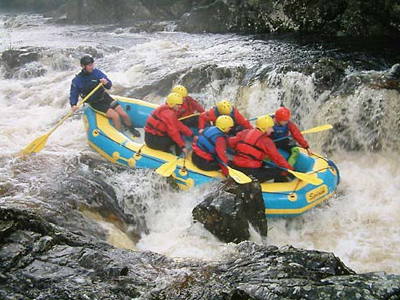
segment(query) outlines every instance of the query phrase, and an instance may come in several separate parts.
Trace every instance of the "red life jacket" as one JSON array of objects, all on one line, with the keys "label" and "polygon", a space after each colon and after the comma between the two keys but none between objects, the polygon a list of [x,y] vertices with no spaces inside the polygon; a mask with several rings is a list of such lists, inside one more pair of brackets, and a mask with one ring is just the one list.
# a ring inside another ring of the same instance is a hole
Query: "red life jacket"
[{"label": "red life jacket", "polygon": [[162,120],[161,112],[165,110],[171,108],[167,105],[163,105],[158,108],[154,110],[148,118],[145,125],[144,130],[154,135],[164,136],[167,135],[167,127],[166,123]]},{"label": "red life jacket", "polygon": [[266,154],[259,146],[257,146],[258,142],[262,137],[266,135],[266,133],[259,131],[261,130],[252,129],[247,132],[247,133],[242,140],[238,142],[235,149],[238,156],[244,156],[248,158],[262,162],[265,158]]}]

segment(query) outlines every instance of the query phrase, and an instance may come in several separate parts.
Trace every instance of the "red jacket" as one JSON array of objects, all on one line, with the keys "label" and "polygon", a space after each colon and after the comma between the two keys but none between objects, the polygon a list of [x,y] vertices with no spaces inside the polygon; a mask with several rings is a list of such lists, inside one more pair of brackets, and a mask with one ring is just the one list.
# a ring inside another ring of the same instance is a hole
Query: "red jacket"
[{"label": "red jacket", "polygon": [[267,156],[277,165],[288,169],[293,170],[292,166],[285,159],[278,151],[272,139],[266,134],[257,129],[251,129],[249,130],[244,130],[240,132],[234,137],[229,138],[228,145],[236,151],[236,153],[233,159],[233,164],[240,167],[249,168],[258,168],[262,167],[262,162]]},{"label": "red jacket", "polygon": [[181,118],[186,116],[191,115],[197,112],[201,113],[205,111],[203,107],[195,100],[189,96],[185,96],[187,97],[184,97],[183,103],[179,111],[177,112],[178,118]]},{"label": "red jacket", "polygon": [[306,149],[309,148],[308,142],[306,141],[298,128],[293,122],[289,121],[288,124],[288,128],[294,140],[298,142],[300,146]]},{"label": "red jacket", "polygon": [[[223,161],[226,164],[228,164],[228,159],[226,155],[227,142],[225,137],[219,137],[216,139],[215,148],[215,152],[219,159]],[[193,152],[194,152],[199,156],[203,158],[208,161],[213,161],[214,159],[213,155],[209,153],[204,151],[198,147],[196,143],[197,141],[197,137],[196,137],[192,145]],[[229,173],[228,169],[222,164],[220,162],[220,167],[223,174],[223,175],[227,177]]]},{"label": "red jacket", "polygon": [[154,110],[147,120],[144,128],[145,132],[148,132],[154,135],[163,136],[168,136],[182,148],[185,144],[181,136],[181,134],[189,137],[193,135],[192,131],[180,121],[177,118],[176,114],[173,109],[168,106],[169,105],[164,104]]},{"label": "red jacket", "polygon": [[[211,108],[211,109],[200,114],[199,119],[199,124],[198,128],[200,129],[204,129],[205,128],[207,123],[212,121],[215,125],[216,118],[220,115],[216,115],[215,111],[217,111],[215,107]],[[241,115],[239,111],[235,108],[234,108],[233,112],[231,115],[235,123],[235,125],[241,125],[245,127],[247,129],[251,129],[253,128],[249,121]]]}]

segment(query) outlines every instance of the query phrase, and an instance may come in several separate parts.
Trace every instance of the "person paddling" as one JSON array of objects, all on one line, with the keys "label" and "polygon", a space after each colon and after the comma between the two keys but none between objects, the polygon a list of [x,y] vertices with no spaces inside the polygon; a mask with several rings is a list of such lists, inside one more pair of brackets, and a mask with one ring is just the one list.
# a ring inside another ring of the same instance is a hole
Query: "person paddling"
[{"label": "person paddling", "polygon": [[284,150],[290,153],[290,156],[288,160],[291,165],[295,164],[300,153],[298,148],[296,142],[302,147],[307,150],[308,153],[311,157],[312,153],[309,147],[309,145],[296,125],[296,124],[290,121],[291,113],[289,109],[285,107],[281,107],[276,110],[274,115],[272,116],[274,120],[274,125],[273,127],[274,131],[271,136],[275,141],[276,147]]},{"label": "person paddling", "polygon": [[211,125],[211,123],[215,123],[216,119],[221,115],[226,115],[230,116],[233,120],[235,124],[234,128],[231,130],[230,134],[234,135],[238,132],[244,129],[251,129],[253,128],[249,121],[241,115],[239,111],[234,107],[232,105],[229,101],[225,100],[218,102],[216,106],[212,107],[211,109],[200,114],[199,119],[199,133],[201,134],[204,130],[205,127]]},{"label": "person paddling", "polygon": [[275,168],[269,168],[263,163],[264,159],[269,158],[277,165],[287,169],[293,170],[293,168],[278,151],[270,136],[273,131],[274,121],[270,116],[261,116],[257,118],[255,129],[244,130],[240,132],[234,137],[229,138],[228,143],[229,147],[235,150],[235,155],[232,162],[236,169],[248,175],[252,175],[261,182],[273,179],[277,182],[284,182],[290,180],[285,176],[289,175],[287,173]]},{"label": "person paddling", "polygon": [[104,88],[109,89],[111,88],[112,84],[111,80],[101,71],[94,67],[94,58],[88,55],[84,55],[80,60],[80,64],[82,68],[81,72],[75,76],[72,82],[70,90],[70,102],[71,108],[74,112],[78,107],[76,106],[79,96],[83,98],[91,92],[99,83],[103,83],[103,87],[96,91],[86,102],[97,112],[104,115],[113,121],[113,125],[117,130],[122,131],[122,126],[120,118],[121,116],[123,119],[125,124],[134,137],[140,137],[140,132],[133,127],[129,116],[119,104],[116,100],[115,100],[106,92]]},{"label": "person paddling", "polygon": [[205,111],[203,107],[194,99],[188,95],[188,93],[187,88],[181,85],[177,85],[173,87],[171,92],[180,94],[183,98],[183,102],[181,107],[177,113],[177,117],[179,118],[183,118],[188,116],[192,117],[185,118],[187,119],[182,120],[182,123],[189,127],[193,127],[197,129],[198,125],[199,116],[197,115],[191,116],[192,114],[201,113]]},{"label": "person paddling", "polygon": [[226,155],[227,139],[229,132],[234,125],[233,119],[231,117],[223,115],[218,117],[215,123],[215,126],[208,126],[203,132],[193,143],[192,163],[199,168],[206,171],[215,171],[221,169],[224,176],[228,176],[229,172],[225,165],[228,165],[228,159]]},{"label": "person paddling", "polygon": [[185,146],[185,143],[181,135],[189,137],[193,136],[192,131],[180,121],[178,120],[176,112],[179,110],[183,102],[183,98],[180,94],[172,93],[167,96],[166,103],[160,106],[151,113],[147,120],[144,128],[145,132],[145,141],[147,146],[153,149],[159,150],[167,152],[171,152],[171,146],[175,146],[175,154],[179,155],[183,152],[187,155],[187,150]]}]

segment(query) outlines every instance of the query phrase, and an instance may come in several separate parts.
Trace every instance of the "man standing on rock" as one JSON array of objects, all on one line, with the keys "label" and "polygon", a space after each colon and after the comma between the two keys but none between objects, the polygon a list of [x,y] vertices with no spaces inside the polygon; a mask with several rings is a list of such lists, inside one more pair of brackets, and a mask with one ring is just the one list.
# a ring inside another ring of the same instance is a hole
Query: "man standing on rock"
[{"label": "man standing on rock", "polygon": [[73,111],[77,109],[77,104],[79,96],[83,98],[91,92],[99,83],[103,83],[103,87],[96,91],[86,102],[97,112],[113,120],[113,124],[117,130],[122,131],[122,126],[120,118],[121,116],[123,119],[125,124],[134,137],[140,137],[140,132],[133,127],[130,118],[118,102],[111,97],[103,88],[110,89],[112,85],[111,80],[102,72],[98,69],[94,68],[94,58],[88,55],[86,55],[81,58],[80,62],[82,69],[80,73],[76,75],[72,82],[70,92],[70,104]]}]

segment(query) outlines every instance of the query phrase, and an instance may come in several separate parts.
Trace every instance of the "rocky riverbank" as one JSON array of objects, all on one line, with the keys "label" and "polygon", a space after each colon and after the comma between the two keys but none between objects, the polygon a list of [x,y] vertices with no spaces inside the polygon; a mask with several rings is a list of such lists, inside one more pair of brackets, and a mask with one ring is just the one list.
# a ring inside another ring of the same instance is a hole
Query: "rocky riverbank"
[{"label": "rocky riverbank", "polygon": [[356,274],[331,253],[296,249],[290,246],[279,248],[272,246],[263,246],[248,242],[244,242],[235,247],[234,252],[223,261],[210,263],[188,260],[173,260],[153,252],[139,252],[114,248],[98,239],[72,233],[46,221],[38,215],[25,210],[10,208],[3,203],[0,208],[0,298],[5,299],[127,299],[135,298],[146,299],[344,299],[400,299],[400,276],[388,275],[381,273]]},{"label": "rocky riverbank", "polygon": [[[400,276],[381,273],[357,274],[343,264],[341,260],[332,253],[297,249],[290,246],[280,247],[261,245],[245,241],[235,246],[219,261],[208,262],[188,259],[172,259],[156,253],[119,249],[106,242],[107,231],[81,213],[88,210],[101,214],[104,220],[114,223],[134,241],[147,230],[143,212],[147,208],[138,206],[135,211],[126,209],[107,178],[111,174],[122,174],[128,172],[141,172],[118,167],[83,156],[79,163],[69,160],[67,169],[53,170],[51,176],[54,181],[48,181],[46,162],[35,164],[33,160],[17,160],[13,167],[17,181],[1,187],[0,216],[0,299],[16,299],[181,299],[357,299],[400,299]],[[41,183],[41,192],[32,190],[30,199],[6,201],[17,192],[19,184],[27,180]],[[36,178],[26,178],[24,174],[35,168]],[[266,230],[266,224],[258,223],[258,228]]]},{"label": "rocky riverbank", "polygon": [[[91,0],[39,1],[35,4],[27,0],[9,1],[1,0],[0,6],[6,9],[29,10],[42,11],[46,9],[54,11],[49,16],[54,16],[64,21],[81,24],[134,24],[135,22],[148,21],[156,22],[170,20],[174,20],[178,26],[178,30],[195,33],[207,32],[220,33],[232,32],[237,33],[284,33],[291,32],[332,36],[387,37],[400,37],[400,5],[394,0],[382,1],[335,0],[328,2],[321,0],[317,1],[291,0],[268,1],[250,0],[243,1],[221,0],[168,0],[154,1],[132,0],[104,1]],[[57,5],[61,7],[54,10]]]}]

